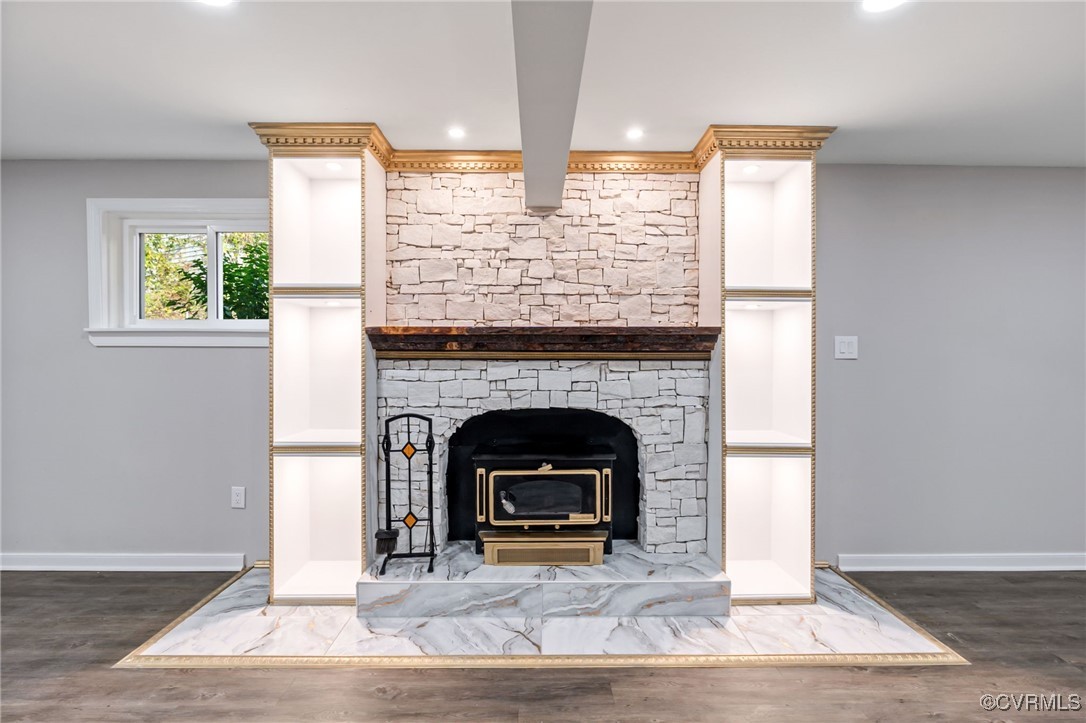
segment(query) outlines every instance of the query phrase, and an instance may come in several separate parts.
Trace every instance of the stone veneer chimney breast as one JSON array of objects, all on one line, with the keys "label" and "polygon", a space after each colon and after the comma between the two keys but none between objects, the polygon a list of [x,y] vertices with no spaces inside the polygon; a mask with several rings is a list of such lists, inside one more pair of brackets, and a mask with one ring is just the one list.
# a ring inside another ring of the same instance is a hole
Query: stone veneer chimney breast
[{"label": "stone veneer chimney breast", "polygon": [[529,216],[524,208],[524,181],[521,173],[404,173],[390,172],[387,177],[388,325],[579,325],[634,326],[663,325],[697,326],[698,301],[697,174],[567,174],[563,205],[552,217]]}]

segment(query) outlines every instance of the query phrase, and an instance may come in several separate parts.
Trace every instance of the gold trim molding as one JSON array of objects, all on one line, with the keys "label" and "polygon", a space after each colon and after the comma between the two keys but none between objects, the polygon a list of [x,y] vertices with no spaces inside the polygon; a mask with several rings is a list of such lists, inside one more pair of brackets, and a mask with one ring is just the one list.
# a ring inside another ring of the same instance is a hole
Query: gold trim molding
[{"label": "gold trim molding", "polygon": [[813,291],[804,289],[778,288],[727,288],[723,292],[726,300],[741,299],[775,300],[808,299],[813,299]]},{"label": "gold trim molding", "polygon": [[325,156],[343,151],[356,154],[363,148],[370,147],[372,138],[374,147],[380,149],[388,144],[375,123],[250,123],[249,125],[272,154],[276,156],[313,157]]},{"label": "gold trim molding", "polygon": [[773,446],[767,445],[763,446],[753,445],[724,445],[724,455],[729,456],[762,457],[809,457],[813,455],[814,447],[809,445],[801,446],[793,446],[781,445]]},{"label": "gold trim molding", "polygon": [[567,172],[574,173],[696,173],[701,170],[695,164],[692,152],[618,152],[570,151]]},{"label": "gold trim molding", "polygon": [[755,667],[858,667],[969,665],[968,661],[951,651],[933,653],[869,654],[695,655],[608,655],[522,656],[297,656],[140,656],[120,661],[113,668],[346,668],[610,668],[633,667],[705,667],[728,668]]},{"label": "gold trim molding", "polygon": [[339,445],[331,444],[297,445],[273,444],[271,450],[273,455],[292,456],[354,456],[362,454],[362,445]]},{"label": "gold trim molding", "polygon": [[517,151],[468,151],[446,150],[394,150],[386,170],[412,172],[518,172],[522,170],[521,154]]},{"label": "gold trim molding", "polygon": [[289,287],[279,286],[272,286],[269,291],[273,297],[286,298],[298,297],[305,298],[330,297],[360,297],[363,291],[361,286],[354,287],[350,286],[337,287],[325,286],[314,286],[310,287],[296,286]]},{"label": "gold trim molding", "polygon": [[[369,150],[387,171],[415,172],[519,172],[523,169],[520,151],[400,150],[393,148],[376,123],[250,123],[251,127],[273,156],[318,157],[341,151]],[[710,125],[691,151],[570,151],[567,167],[567,173],[699,173],[716,152],[725,152],[729,157],[788,158],[810,158],[836,128],[820,126],[744,126]]]},{"label": "gold trim molding", "polygon": [[716,152],[724,152],[728,157],[777,158],[794,158],[811,159],[831,134],[837,129],[833,126],[744,126],[710,125],[695,146],[691,154],[699,170],[709,161]]}]

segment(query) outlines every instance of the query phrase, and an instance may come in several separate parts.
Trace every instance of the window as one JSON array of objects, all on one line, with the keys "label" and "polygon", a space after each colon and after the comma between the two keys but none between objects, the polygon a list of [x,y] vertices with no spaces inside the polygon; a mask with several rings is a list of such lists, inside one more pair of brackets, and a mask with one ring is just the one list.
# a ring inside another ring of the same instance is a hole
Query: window
[{"label": "window", "polygon": [[138,286],[138,319],[143,321],[214,320],[267,320],[268,313],[268,234],[242,225],[232,228],[217,225],[204,228],[175,227],[168,230],[151,226],[133,229],[141,265]]},{"label": "window", "polygon": [[90,324],[87,330],[90,341],[98,346],[267,346],[269,256],[266,199],[89,199],[88,204]]}]

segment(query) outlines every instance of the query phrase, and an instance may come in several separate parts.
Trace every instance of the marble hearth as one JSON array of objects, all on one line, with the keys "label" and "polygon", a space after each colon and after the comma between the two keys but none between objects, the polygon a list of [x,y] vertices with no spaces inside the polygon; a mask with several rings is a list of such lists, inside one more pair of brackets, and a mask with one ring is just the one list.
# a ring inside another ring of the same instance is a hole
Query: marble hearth
[{"label": "marble hearth", "polygon": [[650,617],[727,615],[730,607],[730,581],[706,554],[674,553],[648,553],[631,541],[615,540],[614,551],[600,566],[485,566],[468,541],[449,542],[436,559],[434,573],[426,573],[426,562],[393,561],[381,576],[379,563],[368,569],[358,584],[357,605],[359,618],[483,617],[546,618],[586,616]]}]

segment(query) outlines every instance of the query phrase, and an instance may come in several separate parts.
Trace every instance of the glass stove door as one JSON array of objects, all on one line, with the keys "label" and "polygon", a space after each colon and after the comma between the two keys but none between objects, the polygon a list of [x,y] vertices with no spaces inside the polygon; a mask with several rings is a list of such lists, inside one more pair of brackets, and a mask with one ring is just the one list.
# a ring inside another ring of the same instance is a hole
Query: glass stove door
[{"label": "glass stove door", "polygon": [[600,473],[596,470],[552,470],[547,471],[525,470],[498,470],[490,473],[488,501],[490,522],[495,525],[592,524],[600,522]]}]

